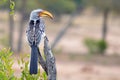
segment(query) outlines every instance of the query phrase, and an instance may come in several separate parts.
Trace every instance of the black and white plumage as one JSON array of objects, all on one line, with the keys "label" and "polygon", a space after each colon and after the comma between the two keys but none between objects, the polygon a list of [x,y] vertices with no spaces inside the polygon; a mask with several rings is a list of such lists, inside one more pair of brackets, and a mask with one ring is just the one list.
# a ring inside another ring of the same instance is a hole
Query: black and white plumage
[{"label": "black and white plumage", "polygon": [[30,20],[29,25],[27,31],[27,35],[28,41],[30,46],[34,44],[38,46],[42,39],[44,38],[45,34],[45,28],[44,21],[41,19],[37,19],[39,20]]},{"label": "black and white plumage", "polygon": [[44,22],[42,18],[44,16],[49,16],[51,19],[53,17],[52,14],[47,11],[45,11],[41,9],[36,9],[38,10],[33,10],[30,15],[29,27],[28,25],[26,33],[27,33],[27,39],[29,44],[31,48],[31,53],[30,68],[30,74],[37,74],[38,63],[37,65],[38,61],[37,63],[38,59],[38,51],[39,53],[38,49],[39,50],[38,46],[43,38],[45,37],[45,26]]}]

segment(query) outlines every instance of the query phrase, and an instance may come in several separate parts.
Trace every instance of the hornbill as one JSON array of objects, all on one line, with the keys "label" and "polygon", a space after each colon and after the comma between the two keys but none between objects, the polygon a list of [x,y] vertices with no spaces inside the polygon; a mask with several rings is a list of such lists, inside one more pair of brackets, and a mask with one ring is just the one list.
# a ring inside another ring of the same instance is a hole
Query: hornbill
[{"label": "hornbill", "polygon": [[44,21],[42,17],[47,16],[51,18],[52,20],[53,17],[51,13],[47,11],[40,9],[35,9],[37,10],[33,10],[30,15],[29,26],[28,26],[26,31],[27,35],[27,39],[29,44],[31,48],[31,52],[30,65],[30,74],[37,74],[38,69],[38,65],[37,62],[38,64],[38,59],[39,47],[38,47],[42,39],[46,36],[45,31],[45,26]]}]

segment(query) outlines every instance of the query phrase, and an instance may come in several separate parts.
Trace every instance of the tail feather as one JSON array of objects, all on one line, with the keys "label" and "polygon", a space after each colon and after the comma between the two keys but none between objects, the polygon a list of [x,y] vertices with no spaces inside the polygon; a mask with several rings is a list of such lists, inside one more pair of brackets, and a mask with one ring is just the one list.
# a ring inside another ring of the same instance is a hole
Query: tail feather
[{"label": "tail feather", "polygon": [[34,45],[32,46],[31,47],[31,54],[30,67],[30,74],[37,74],[38,68],[38,61],[37,63],[38,59],[38,49],[37,51],[38,47]]}]

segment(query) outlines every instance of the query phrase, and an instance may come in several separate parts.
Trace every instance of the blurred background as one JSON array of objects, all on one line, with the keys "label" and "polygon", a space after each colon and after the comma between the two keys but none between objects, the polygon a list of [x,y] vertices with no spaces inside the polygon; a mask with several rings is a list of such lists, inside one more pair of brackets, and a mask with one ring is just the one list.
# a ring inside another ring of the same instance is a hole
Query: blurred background
[{"label": "blurred background", "polygon": [[[15,2],[13,4],[12,2],[10,6],[10,0],[3,0],[1,1],[0,2],[0,49],[5,48],[10,48],[14,53],[15,57],[19,58],[20,53],[21,54],[30,54],[30,48],[27,42],[26,35],[26,29],[28,25],[29,17],[31,11],[35,9],[41,8],[50,12],[54,15],[54,20],[51,20],[47,18],[44,18],[46,26],[46,33],[49,39],[52,50],[56,58],[57,73],[58,79],[59,80],[120,80],[120,75],[119,77],[120,71],[120,0],[11,0]],[[19,76],[19,72],[20,72],[17,66],[19,65],[15,64],[13,67],[16,71],[15,75]],[[43,46],[41,43],[40,48],[41,52],[43,52]],[[15,13],[12,16],[11,13]]]}]

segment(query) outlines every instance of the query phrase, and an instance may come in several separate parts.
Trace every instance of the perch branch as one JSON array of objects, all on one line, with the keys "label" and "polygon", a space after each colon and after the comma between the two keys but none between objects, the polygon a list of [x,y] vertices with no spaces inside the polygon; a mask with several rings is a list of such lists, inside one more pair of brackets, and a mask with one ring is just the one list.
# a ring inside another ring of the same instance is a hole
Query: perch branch
[{"label": "perch branch", "polygon": [[48,42],[49,42],[47,37],[45,37],[44,42],[44,51],[46,58],[46,63],[48,74],[48,80],[56,80],[56,73],[57,75],[56,71],[55,58],[53,55],[53,53],[51,51],[50,47],[48,46]]},{"label": "perch branch", "polygon": [[46,64],[46,63],[42,57],[40,52],[38,47],[38,55],[39,63],[42,67],[48,76],[48,74]]}]

